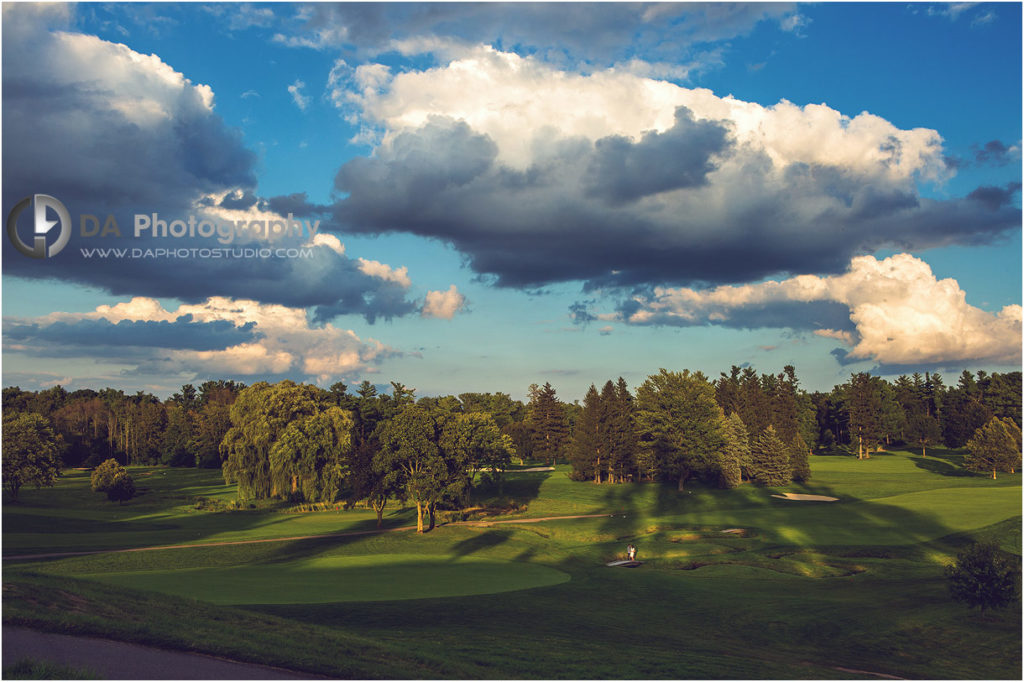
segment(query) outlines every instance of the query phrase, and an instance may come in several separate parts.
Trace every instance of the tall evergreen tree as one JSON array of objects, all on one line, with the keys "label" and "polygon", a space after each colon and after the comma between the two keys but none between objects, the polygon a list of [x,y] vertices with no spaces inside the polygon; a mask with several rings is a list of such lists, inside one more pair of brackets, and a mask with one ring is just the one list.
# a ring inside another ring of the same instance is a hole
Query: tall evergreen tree
[{"label": "tall evergreen tree", "polygon": [[1014,472],[1021,464],[1021,431],[1012,420],[993,417],[989,422],[977,431],[967,444],[969,452],[964,463],[969,470],[990,472],[995,480],[997,471]]},{"label": "tall evergreen tree", "polygon": [[778,436],[774,428],[769,425],[756,440],[751,450],[751,466],[753,479],[757,484],[765,486],[779,486],[788,484],[792,479],[789,449]]},{"label": "tall evergreen tree", "polygon": [[756,438],[771,422],[771,405],[764,392],[762,383],[758,377],[756,372],[752,367],[747,367],[742,370],[740,381],[740,406],[739,413],[752,438]]},{"label": "tall evergreen tree", "polygon": [[798,431],[788,445],[790,473],[793,481],[800,482],[804,482],[810,480],[811,476],[811,470],[809,460],[810,451],[806,443]]},{"label": "tall evergreen tree", "polygon": [[716,461],[724,441],[723,430],[724,414],[716,402],[714,387],[701,372],[672,372],[662,369],[659,374],[649,376],[637,390],[637,408],[636,421],[640,447],[652,455],[663,475],[678,482],[678,489],[683,490],[685,481],[694,474],[707,472]]},{"label": "tall evergreen tree", "polygon": [[906,429],[906,436],[909,442],[920,445],[922,449],[922,456],[927,457],[926,449],[930,445],[938,444],[942,437],[942,429],[937,419],[923,412],[918,412],[909,419]]},{"label": "tall evergreen tree", "polygon": [[[593,480],[597,483],[601,482],[602,467],[602,456],[605,452],[601,434],[602,400],[595,387],[592,383],[584,398],[583,409],[575,430],[570,456],[574,480]],[[607,466],[606,458],[603,465]]]},{"label": "tall evergreen tree", "polygon": [[636,469],[636,440],[634,400],[623,377],[619,377],[614,388],[612,408],[609,412],[609,456],[613,473],[619,482],[623,482],[634,474]]},{"label": "tall evergreen tree", "polygon": [[845,387],[847,409],[849,416],[851,440],[857,446],[858,459],[869,458],[871,449],[877,446],[883,436],[881,419],[882,409],[882,394],[879,380],[867,373],[856,373],[851,376],[851,380]]},{"label": "tall evergreen tree", "polygon": [[569,428],[565,413],[553,387],[548,382],[536,392],[531,404],[529,425],[532,433],[533,455],[553,465],[561,457],[568,442]]},{"label": "tall evergreen tree", "polygon": [[738,413],[734,412],[725,419],[723,426],[723,445],[720,458],[720,486],[727,488],[732,488],[741,484],[745,473],[749,477],[751,462],[751,451],[748,431]]},{"label": "tall evergreen tree", "polygon": [[981,402],[996,416],[1006,419],[1012,419],[1020,428],[1022,424],[1021,417],[1022,393],[1022,374],[1019,370],[1005,374],[995,373],[989,376],[979,373],[978,385],[981,392]]}]

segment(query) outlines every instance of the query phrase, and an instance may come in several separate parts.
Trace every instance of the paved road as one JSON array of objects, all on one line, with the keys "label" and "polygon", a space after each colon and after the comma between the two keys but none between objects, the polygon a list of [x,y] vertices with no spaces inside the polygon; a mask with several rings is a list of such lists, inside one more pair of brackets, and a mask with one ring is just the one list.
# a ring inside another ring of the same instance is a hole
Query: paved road
[{"label": "paved road", "polygon": [[15,664],[19,659],[26,658],[90,669],[104,679],[135,679],[221,680],[322,679],[322,677],[271,667],[237,662],[201,654],[171,651],[152,647],[89,637],[82,637],[40,632],[25,628],[3,625],[2,630],[2,657],[4,666]]}]

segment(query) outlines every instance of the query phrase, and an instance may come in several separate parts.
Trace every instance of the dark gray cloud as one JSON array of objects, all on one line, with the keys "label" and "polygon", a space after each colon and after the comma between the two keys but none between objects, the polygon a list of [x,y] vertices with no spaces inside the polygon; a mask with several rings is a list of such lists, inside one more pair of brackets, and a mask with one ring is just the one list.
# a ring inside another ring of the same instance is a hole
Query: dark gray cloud
[{"label": "dark gray cloud", "polygon": [[[692,318],[656,313],[643,321],[631,321],[631,324],[687,327],[696,326],[720,326],[746,330],[783,327],[801,331],[812,331],[820,329],[855,332],[857,327],[851,322],[849,306],[833,301],[815,301],[809,302],[787,301],[729,307],[727,315],[697,314]],[[618,306],[619,318],[627,320],[650,301],[642,297],[625,299]],[[716,312],[708,309],[707,313]]]},{"label": "dark gray cloud", "polygon": [[265,199],[265,209],[283,216],[290,214],[302,218],[307,218],[323,214],[330,210],[331,207],[308,202],[308,196],[306,192],[300,192],[287,195],[272,197]]},{"label": "dark gray cloud", "polygon": [[648,132],[636,144],[626,137],[612,136],[597,140],[594,153],[584,176],[585,191],[588,195],[601,198],[613,204],[621,204],[654,194],[683,188],[707,185],[707,175],[715,169],[714,156],[724,153],[729,145],[726,126],[716,121],[695,121],[692,112],[684,107],[678,107],[675,116],[675,125],[664,133]]},{"label": "dark gray cloud", "polygon": [[[184,315],[173,321],[125,320],[115,323],[105,319],[84,319],[71,322],[59,321],[49,324],[10,322],[5,321],[3,334],[6,341],[29,345],[37,355],[63,354],[61,349],[70,347],[75,355],[82,355],[83,347],[109,348],[112,357],[119,357],[131,347],[174,349],[202,351],[221,350],[231,346],[256,340],[261,335],[254,331],[254,322],[239,326],[229,321],[195,322],[191,315]],[[95,356],[94,348],[89,349],[90,354]]]},{"label": "dark gray cloud", "polygon": [[[358,314],[370,321],[418,312],[418,303],[405,299],[406,287],[362,272],[359,262],[322,245],[311,249],[312,258],[112,258],[87,257],[81,249],[170,249],[239,247],[257,244],[223,244],[215,238],[134,238],[133,216],[158,214],[165,221],[216,216],[219,209],[256,209],[256,155],[244,145],[240,132],[226,125],[208,104],[211,94],[153,58],[131,59],[123,47],[84,35],[50,32],[47,27],[68,17],[29,4],[5,7],[3,30],[3,215],[7,215],[18,201],[37,192],[53,195],[66,205],[73,221],[71,242],[55,259],[31,260],[10,247],[2,251],[4,273],[28,278],[55,279],[101,288],[111,293],[176,298],[193,303],[218,295],[315,309],[317,320],[340,314]],[[81,215],[114,216],[121,234],[87,238],[79,233]],[[300,196],[272,198],[265,203],[286,215]],[[308,232],[270,245],[299,249],[311,237]]]},{"label": "dark gray cloud", "polygon": [[596,303],[596,300],[592,299],[591,300],[579,301],[575,302],[569,306],[569,311],[570,317],[574,324],[580,324],[585,325],[598,319],[597,317],[590,312],[590,307]]},{"label": "dark gray cloud", "polygon": [[1007,145],[999,140],[991,140],[983,145],[979,148],[975,148],[975,160],[979,163],[1000,166],[1006,165],[1012,161],[1019,161],[1020,157],[1020,150],[1019,145],[1015,146]]},{"label": "dark gray cloud", "polygon": [[237,190],[233,192],[225,194],[219,204],[220,207],[235,210],[245,210],[253,207],[257,204],[258,199],[254,193],[250,191],[245,191]]},{"label": "dark gray cloud", "polygon": [[[648,134],[635,143],[620,139],[557,138],[537,153],[531,166],[518,171],[500,163],[494,140],[461,122],[435,116],[419,129],[399,132],[389,146],[380,146],[373,157],[353,159],[339,169],[335,188],[346,197],[336,204],[330,229],[368,233],[405,232],[449,242],[466,255],[470,268],[501,286],[530,289],[558,282],[583,280],[586,289],[656,284],[704,285],[755,281],[773,275],[843,272],[852,257],[888,247],[912,250],[948,245],[986,243],[1020,224],[1020,212],[1010,202],[1014,186],[999,190],[984,189],[960,199],[934,200],[919,196],[910,184],[895,185],[885,177],[836,166],[795,162],[779,170],[765,153],[732,147],[723,133],[727,124],[706,121],[696,126],[683,109],[672,129],[660,135]],[[718,160],[729,158],[729,174],[707,185]],[[605,187],[608,201],[594,201],[596,187]]]},{"label": "dark gray cloud", "polygon": [[[279,40],[290,44],[373,53],[387,51],[394,40],[433,36],[470,43],[489,43],[505,49],[544,52],[549,59],[562,56],[595,64],[607,64],[633,57],[641,49],[655,59],[672,59],[689,53],[691,46],[745,35],[762,21],[779,21],[796,15],[794,3],[612,3],[316,3],[299,7],[292,18],[284,18]],[[665,29],[674,32],[671,42],[663,39]]]},{"label": "dark gray cloud", "polygon": [[986,186],[979,187],[968,194],[967,198],[980,204],[991,210],[999,210],[1011,205],[1016,194],[1020,193],[1021,187],[1021,183],[1015,182],[1002,187]]}]

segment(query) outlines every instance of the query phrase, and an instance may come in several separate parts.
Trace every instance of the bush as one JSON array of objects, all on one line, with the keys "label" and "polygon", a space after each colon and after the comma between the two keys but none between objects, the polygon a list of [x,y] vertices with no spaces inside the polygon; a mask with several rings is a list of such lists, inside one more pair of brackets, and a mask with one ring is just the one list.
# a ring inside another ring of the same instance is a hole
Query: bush
[{"label": "bush", "polygon": [[107,497],[111,501],[117,501],[121,503],[134,497],[136,490],[133,480],[129,474],[123,469],[116,474],[106,490]]},{"label": "bush", "polygon": [[126,472],[116,459],[109,458],[96,467],[91,475],[91,489],[95,492],[104,492],[108,490],[117,475]]},{"label": "bush", "polygon": [[1003,553],[995,543],[974,543],[958,555],[955,563],[947,566],[945,572],[949,582],[950,593],[955,600],[966,603],[970,608],[979,607],[982,612],[987,608],[1003,608],[1018,600],[1021,594],[1021,566],[1019,557]]}]

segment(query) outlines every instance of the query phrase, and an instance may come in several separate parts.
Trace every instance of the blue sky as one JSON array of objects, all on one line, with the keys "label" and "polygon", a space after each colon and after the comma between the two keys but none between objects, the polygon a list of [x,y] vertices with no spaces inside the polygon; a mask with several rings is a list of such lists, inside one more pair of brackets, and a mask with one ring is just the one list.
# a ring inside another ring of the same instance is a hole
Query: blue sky
[{"label": "blue sky", "polygon": [[[530,384],[550,381],[565,400],[580,399],[589,384],[623,375],[633,387],[659,368],[700,370],[713,377],[736,363],[775,373],[793,363],[806,389],[827,390],[856,371],[900,372],[1020,369],[1021,336],[1021,6],[1017,4],[380,4],[144,4],[3,6],[3,211],[35,192],[51,194],[67,205],[74,228],[65,251],[43,261],[24,257],[5,240],[3,254],[3,385],[113,387],[169,395],[184,383],[227,377],[249,382],[287,378],[323,384],[401,381],[424,395],[497,390],[522,398]],[[253,223],[289,214],[318,224],[317,232],[234,245],[306,249],[308,258],[86,257],[82,250],[222,247],[207,237],[173,239],[131,234],[134,216]],[[80,215],[114,215],[123,234],[102,239],[78,234]],[[26,212],[18,234],[30,234]]]}]

